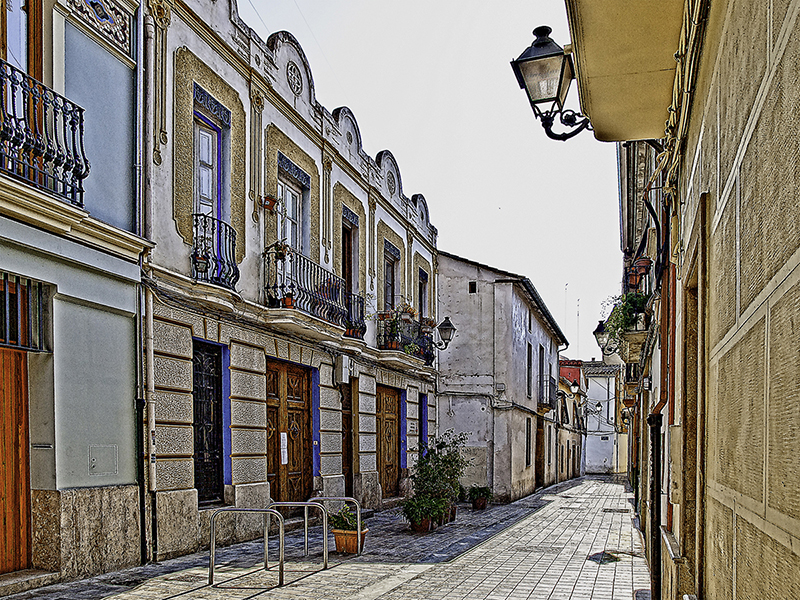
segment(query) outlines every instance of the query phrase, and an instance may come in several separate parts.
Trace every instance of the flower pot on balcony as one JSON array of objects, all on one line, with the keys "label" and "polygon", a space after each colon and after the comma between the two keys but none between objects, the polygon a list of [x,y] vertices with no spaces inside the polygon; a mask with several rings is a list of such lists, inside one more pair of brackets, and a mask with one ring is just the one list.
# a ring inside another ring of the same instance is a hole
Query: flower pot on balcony
[{"label": "flower pot on balcony", "polygon": [[294,307],[293,296],[289,295],[287,295],[283,297],[282,302],[284,308],[292,308]]},{"label": "flower pot on balcony", "polygon": [[398,350],[400,345],[400,341],[394,340],[392,341],[387,342],[387,349],[394,350]]},{"label": "flower pot on balcony", "polygon": [[193,259],[195,271],[199,274],[204,274],[208,272],[209,263],[209,259],[204,256],[194,256]]}]

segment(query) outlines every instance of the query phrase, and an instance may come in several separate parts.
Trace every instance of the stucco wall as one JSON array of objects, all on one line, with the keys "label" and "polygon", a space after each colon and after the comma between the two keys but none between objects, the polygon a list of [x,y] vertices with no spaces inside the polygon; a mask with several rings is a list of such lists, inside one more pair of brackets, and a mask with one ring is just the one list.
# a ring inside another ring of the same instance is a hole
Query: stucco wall
[{"label": "stucco wall", "polygon": [[[686,153],[687,163],[681,183],[683,199],[682,234],[685,248],[696,236],[707,249],[708,281],[701,293],[708,293],[708,304],[700,307],[707,324],[706,415],[706,509],[704,539],[704,578],[707,598],[800,597],[800,471],[797,374],[800,369],[800,356],[797,351],[797,323],[800,316],[800,207],[795,199],[800,182],[796,153],[800,88],[796,75],[800,66],[800,37],[797,33],[797,2],[752,2],[739,0],[712,4]],[[687,255],[686,274],[695,267]]]}]

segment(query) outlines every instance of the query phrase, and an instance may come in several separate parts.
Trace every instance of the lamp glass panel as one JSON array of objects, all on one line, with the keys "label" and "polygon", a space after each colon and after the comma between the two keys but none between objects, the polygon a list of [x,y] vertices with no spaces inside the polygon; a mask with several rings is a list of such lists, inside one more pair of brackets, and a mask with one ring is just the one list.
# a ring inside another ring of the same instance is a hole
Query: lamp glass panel
[{"label": "lamp glass panel", "polygon": [[546,102],[556,100],[559,96],[559,88],[562,72],[563,53],[558,55],[522,62],[519,66],[524,79],[527,92],[531,103]]},{"label": "lamp glass panel", "polygon": [[559,99],[559,105],[563,107],[566,100],[567,93],[568,93],[571,81],[574,77],[573,65],[570,56],[564,56],[563,65],[563,69],[560,80],[558,97]]}]

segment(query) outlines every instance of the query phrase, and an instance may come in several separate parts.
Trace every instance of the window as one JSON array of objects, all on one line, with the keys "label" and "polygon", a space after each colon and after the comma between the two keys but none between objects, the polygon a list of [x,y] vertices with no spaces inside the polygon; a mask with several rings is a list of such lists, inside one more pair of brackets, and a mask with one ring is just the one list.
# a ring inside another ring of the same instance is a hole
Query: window
[{"label": "window", "polygon": [[545,351],[543,346],[539,344],[538,365],[539,387],[539,392],[538,397],[540,402],[544,403],[545,395],[545,384],[544,375],[545,371],[544,367],[545,361]]},{"label": "window", "polygon": [[533,374],[532,355],[532,346],[529,342],[527,345],[526,376],[527,390],[527,396],[529,399],[532,395]]},{"label": "window", "polygon": [[353,229],[346,221],[342,225],[341,268],[342,277],[345,283],[345,292],[352,293],[354,289],[353,274],[353,261],[354,257],[353,250],[353,240],[354,238]]},{"label": "window", "polygon": [[526,459],[526,467],[531,466],[532,459],[531,461],[532,435],[532,421],[530,417],[527,417],[526,420],[526,431],[525,429],[526,439],[525,453]]},{"label": "window", "polygon": [[477,292],[477,282],[475,281],[470,281],[468,284],[468,293],[473,294]]},{"label": "window", "polygon": [[397,261],[392,257],[388,255],[384,255],[384,310],[391,310],[395,308],[396,280],[396,267]]},{"label": "window", "polygon": [[284,180],[278,180],[278,198],[281,208],[278,212],[278,238],[296,251],[302,253],[302,222],[303,217],[302,210],[302,191],[296,186]]},{"label": "window", "polygon": [[220,201],[220,186],[219,170],[221,150],[220,137],[220,130],[199,113],[195,113],[195,213],[206,215],[218,218],[221,212]]},{"label": "window", "polygon": [[400,250],[386,239],[384,240],[384,311],[393,310],[396,306],[396,300],[398,293],[399,263],[401,255]]},{"label": "window", "polygon": [[532,331],[532,313],[529,309],[527,313],[528,330],[529,332]]},{"label": "window", "polygon": [[5,41],[0,47],[3,51],[0,57],[29,75],[41,81],[42,56],[41,42],[36,34],[42,27],[42,0],[6,0],[0,3],[0,26],[1,30],[0,35]]},{"label": "window", "polygon": [[423,269],[419,269],[418,278],[418,316],[421,318],[427,316],[428,292],[428,274]]}]

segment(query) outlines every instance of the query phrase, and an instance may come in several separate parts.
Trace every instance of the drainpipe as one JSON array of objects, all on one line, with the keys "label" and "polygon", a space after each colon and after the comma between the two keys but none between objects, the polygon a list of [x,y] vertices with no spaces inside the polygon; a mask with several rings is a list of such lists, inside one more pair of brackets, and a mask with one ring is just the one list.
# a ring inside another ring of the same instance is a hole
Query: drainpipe
[{"label": "drainpipe", "polygon": [[151,494],[152,559],[157,561],[157,539],[156,496],[157,485],[156,472],[156,440],[154,387],[153,312],[153,291],[148,287],[145,291],[145,320],[146,386],[145,395],[146,407],[148,481],[148,488]]}]

